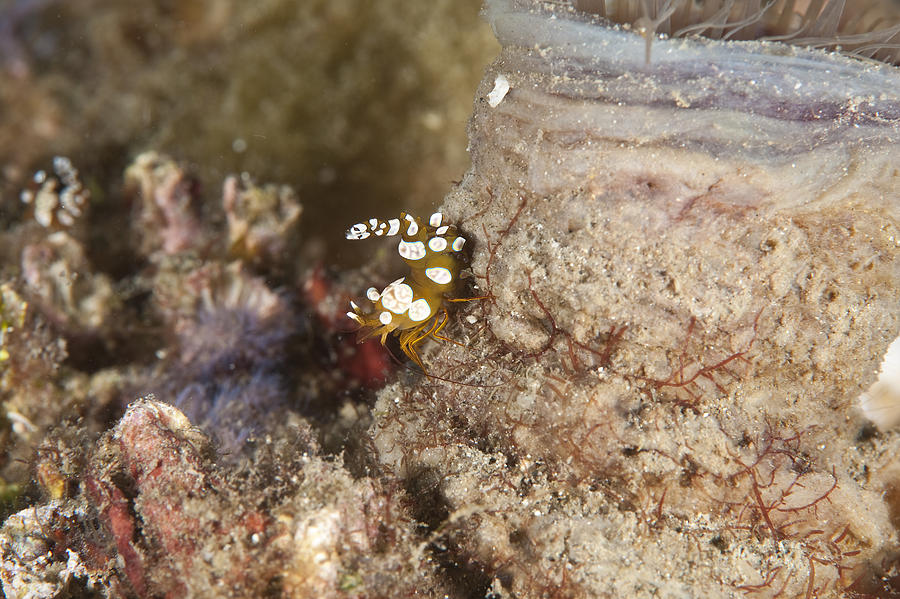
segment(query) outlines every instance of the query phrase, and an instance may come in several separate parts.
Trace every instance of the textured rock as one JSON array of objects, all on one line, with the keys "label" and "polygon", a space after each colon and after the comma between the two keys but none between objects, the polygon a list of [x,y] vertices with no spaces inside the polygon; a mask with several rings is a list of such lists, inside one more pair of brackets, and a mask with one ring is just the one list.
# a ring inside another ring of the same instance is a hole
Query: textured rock
[{"label": "textured rock", "polygon": [[[877,577],[898,537],[892,521],[896,501],[882,496],[895,478],[889,457],[896,449],[895,437],[873,440],[856,406],[859,394],[873,382],[883,355],[900,328],[897,206],[900,198],[896,168],[900,155],[900,76],[895,68],[777,44],[654,39],[649,65],[644,37],[603,25],[562,6],[497,1],[486,9],[504,48],[479,89],[469,131],[473,167],[443,208],[474,241],[475,300],[448,335],[468,348],[443,343],[425,363],[437,378],[382,391],[372,432],[383,464],[409,481],[424,479],[451,522],[445,534],[501,588],[523,597],[552,591],[577,596],[730,597],[737,593],[833,596]],[[501,98],[494,90],[501,77],[511,86]]]}]

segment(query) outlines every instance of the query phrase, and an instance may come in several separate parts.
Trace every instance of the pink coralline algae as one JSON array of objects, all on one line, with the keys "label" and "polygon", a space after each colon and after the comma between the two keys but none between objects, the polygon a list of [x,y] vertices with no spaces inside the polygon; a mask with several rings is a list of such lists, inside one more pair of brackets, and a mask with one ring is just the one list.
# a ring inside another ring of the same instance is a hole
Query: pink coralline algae
[{"label": "pink coralline algae", "polygon": [[[117,426],[104,437],[84,480],[87,494],[110,538],[109,557],[122,559],[124,577],[134,593],[142,597],[156,596],[161,592],[183,594],[201,590],[196,586],[202,584],[233,590],[266,587],[265,576],[256,581],[246,580],[241,574],[266,546],[257,536],[266,529],[267,518],[250,505],[236,511],[231,503],[230,492],[218,477],[211,461],[208,440],[177,410],[165,404],[151,401],[141,401],[132,405]],[[215,552],[223,562],[213,569],[203,566],[205,555]],[[268,575],[273,578],[277,573],[271,566]],[[208,577],[195,576],[204,570]]]}]

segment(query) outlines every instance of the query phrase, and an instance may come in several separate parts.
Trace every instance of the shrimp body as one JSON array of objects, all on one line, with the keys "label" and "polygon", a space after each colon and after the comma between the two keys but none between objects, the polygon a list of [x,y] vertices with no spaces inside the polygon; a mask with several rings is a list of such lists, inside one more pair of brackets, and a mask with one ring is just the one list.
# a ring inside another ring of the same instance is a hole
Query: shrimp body
[{"label": "shrimp body", "polygon": [[[439,213],[432,214],[427,224],[407,213],[401,213],[399,219],[381,220],[373,218],[365,222],[355,224],[346,233],[347,239],[356,240],[374,237],[401,235],[398,251],[410,270],[407,276],[399,278],[380,291],[371,286],[365,293],[372,306],[366,311],[351,300],[351,311],[346,314],[361,326],[360,340],[378,336],[384,345],[389,334],[397,335],[403,352],[425,370],[415,350],[415,345],[428,336],[437,336],[447,321],[445,301],[456,292],[460,270],[465,264],[462,250],[466,241],[458,232],[455,225],[443,225],[443,215]],[[439,312],[444,314],[443,320],[437,319]]]}]

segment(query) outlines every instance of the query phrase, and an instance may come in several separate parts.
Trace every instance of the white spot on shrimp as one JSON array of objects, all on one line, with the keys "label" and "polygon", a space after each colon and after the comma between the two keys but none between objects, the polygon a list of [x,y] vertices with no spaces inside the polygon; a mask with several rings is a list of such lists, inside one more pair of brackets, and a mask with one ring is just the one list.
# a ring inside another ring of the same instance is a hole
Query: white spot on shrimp
[{"label": "white spot on shrimp", "polygon": [[487,94],[488,105],[493,108],[500,104],[510,90],[510,85],[508,79],[502,74],[495,77],[495,84],[493,90]]},{"label": "white spot on shrimp", "polygon": [[411,320],[417,322],[427,319],[432,313],[431,308],[427,301],[422,297],[414,302],[409,307],[409,311],[408,315]]},{"label": "white spot on shrimp", "polygon": [[461,250],[466,242],[465,238],[461,237],[457,237],[453,242],[451,247],[453,251],[457,252]]},{"label": "white spot on shrimp", "polygon": [[353,301],[351,299],[350,304],[352,309],[354,310],[358,310],[359,308],[357,304]]},{"label": "white spot on shrimp", "polygon": [[442,267],[434,267],[425,269],[425,273],[428,278],[434,282],[441,285],[446,285],[452,281],[452,275],[449,269]]},{"label": "white spot on shrimp", "polygon": [[378,220],[374,218],[370,218],[368,222],[371,229],[375,229],[376,228],[378,224]]},{"label": "white spot on shrimp", "polygon": [[448,231],[449,227],[447,226],[442,226],[436,229],[436,235],[443,235]]},{"label": "white spot on shrimp", "polygon": [[353,312],[347,312],[346,315],[355,321],[360,324],[363,324],[363,320],[360,316]]},{"label": "white spot on shrimp", "polygon": [[357,223],[350,228],[346,233],[346,239],[355,240],[364,239],[370,236],[368,229],[365,223]]},{"label": "white spot on shrimp", "polygon": [[402,314],[408,310],[412,301],[413,296],[413,292],[410,286],[402,283],[396,283],[389,286],[384,290],[381,296],[381,302],[383,307],[398,315]]},{"label": "white spot on shrimp", "polygon": [[432,237],[428,243],[428,247],[434,252],[440,252],[447,248],[447,242],[445,238],[441,237]]},{"label": "white spot on shrimp", "polygon": [[435,227],[440,227],[442,220],[442,213],[438,212],[431,215],[429,222],[430,226]]},{"label": "white spot on shrimp", "polygon": [[424,257],[426,253],[426,251],[424,243],[420,241],[411,242],[401,241],[398,247],[399,254],[404,258],[410,260],[418,260]]},{"label": "white spot on shrimp", "polygon": [[367,298],[373,302],[377,302],[380,298],[380,294],[375,287],[370,287],[366,293]]},{"label": "white spot on shrimp", "polygon": [[387,235],[392,236],[397,234],[400,228],[400,219],[390,219],[388,222],[390,226]]},{"label": "white spot on shrimp", "polygon": [[412,236],[416,235],[418,232],[418,225],[415,218],[411,215],[407,214],[406,213],[405,218],[409,223],[408,229],[407,231],[407,235]]},{"label": "white spot on shrimp", "polygon": [[379,320],[383,325],[387,325],[391,323],[392,319],[392,316],[390,312],[384,311],[379,315]]}]

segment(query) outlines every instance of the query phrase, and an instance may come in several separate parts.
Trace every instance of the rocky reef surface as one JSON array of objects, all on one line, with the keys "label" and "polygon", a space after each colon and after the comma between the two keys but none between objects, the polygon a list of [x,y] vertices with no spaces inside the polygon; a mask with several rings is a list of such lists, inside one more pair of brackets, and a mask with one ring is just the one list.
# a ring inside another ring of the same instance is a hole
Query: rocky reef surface
[{"label": "rocky reef surface", "polygon": [[[847,45],[854,57],[774,42],[744,41],[747,15],[724,15],[707,39],[679,37],[683,12],[617,13],[607,3],[492,0],[484,11],[503,48],[477,90],[468,132],[472,167],[446,197],[442,210],[465,233],[471,264],[442,340],[418,345],[427,373],[391,358],[392,342],[355,344],[346,303],[378,279],[393,280],[390,261],[374,239],[368,265],[339,271],[315,261],[326,241],[302,233],[323,209],[307,187],[259,182],[248,174],[221,176],[212,186],[187,163],[159,152],[141,152],[110,184],[66,158],[30,177],[0,238],[0,368],[3,525],[0,529],[0,583],[6,597],[891,597],[900,593],[900,432],[874,426],[859,407],[899,332],[900,76],[895,66],[858,57],[892,58],[891,29]],[[826,2],[819,33],[839,25]]]},{"label": "rocky reef surface", "polygon": [[453,332],[467,347],[442,346],[430,360],[433,378],[415,385],[397,384],[380,393],[372,432],[379,458],[390,471],[425,487],[442,502],[456,554],[474,558],[510,596],[729,597],[737,595],[822,597],[887,592],[878,581],[897,568],[896,435],[877,436],[858,408],[858,397],[873,381],[889,345],[900,331],[898,237],[900,130],[900,77],[895,67],[781,45],[674,39],[647,40],[632,31],[607,25],[580,11],[548,4],[497,0],[486,11],[504,48],[482,83],[469,129],[473,168],[446,201],[445,210],[475,241],[473,294],[484,296]]}]

